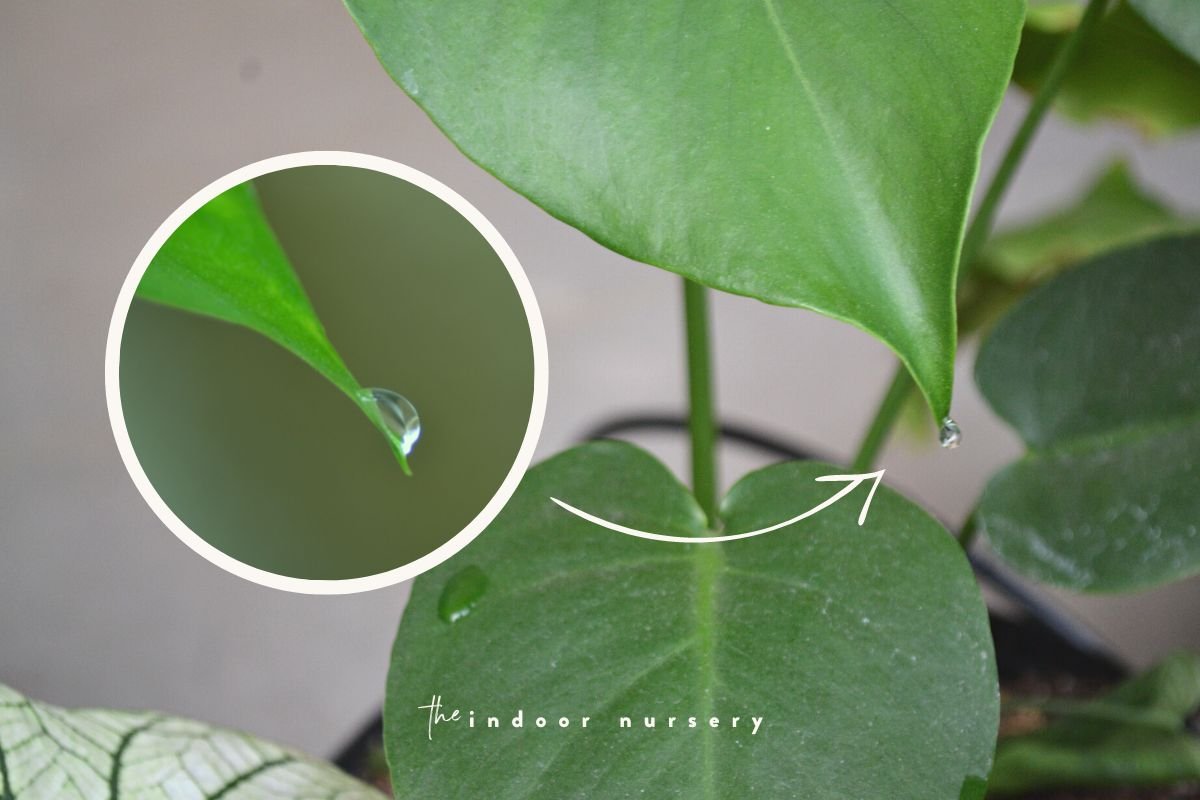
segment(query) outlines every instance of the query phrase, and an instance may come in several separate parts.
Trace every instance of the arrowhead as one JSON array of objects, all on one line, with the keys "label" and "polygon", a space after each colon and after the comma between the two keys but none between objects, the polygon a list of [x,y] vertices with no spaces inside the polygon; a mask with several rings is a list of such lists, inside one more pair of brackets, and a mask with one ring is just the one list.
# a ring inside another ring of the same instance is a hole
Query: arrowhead
[{"label": "arrowhead", "polygon": [[835,495],[834,500],[839,499],[849,494],[860,484],[866,481],[872,481],[871,487],[863,504],[858,519],[859,526],[864,525],[872,500],[887,469],[881,469],[870,473],[855,474],[825,475],[815,479],[821,482],[844,482],[849,484]]}]

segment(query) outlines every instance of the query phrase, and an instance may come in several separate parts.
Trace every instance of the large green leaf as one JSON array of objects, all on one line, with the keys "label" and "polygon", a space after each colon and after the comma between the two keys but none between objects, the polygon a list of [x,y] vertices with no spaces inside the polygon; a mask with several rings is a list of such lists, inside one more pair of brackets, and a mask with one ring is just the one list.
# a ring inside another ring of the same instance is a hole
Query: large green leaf
[{"label": "large green leaf", "polygon": [[1163,785],[1200,779],[1200,735],[1188,728],[1188,720],[1200,707],[1200,657],[1183,652],[1169,658],[1145,674],[1127,682],[1103,698],[1076,705],[1051,704],[1046,707],[1057,720],[1036,732],[1000,740],[989,788],[996,795],[1018,794],[1053,787]]},{"label": "large green leaf", "polygon": [[939,418],[948,412],[952,384],[956,260],[981,146],[1009,77],[1023,14],[1022,0],[893,0],[887,3],[764,0],[758,3],[596,2],[541,0],[487,6],[465,0],[345,0],[388,72],[468,156],[555,216],[623,255],[674,271],[712,287],[783,305],[809,308],[858,325],[888,343],[907,364]]},{"label": "large green leaf", "polygon": [[137,288],[137,297],[247,327],[271,339],[300,358],[349,396],[386,438],[403,470],[409,472],[404,438],[389,427],[372,393],[357,382],[333,347],[285,253],[264,216],[251,183],[236,186],[209,201],[177,228],[157,252]]},{"label": "large green leaf", "polygon": [[[653,458],[630,445],[610,442],[581,446],[534,468],[489,530],[458,556],[417,580],[396,639],[385,707],[385,740],[398,798],[718,798],[956,798],[976,792],[988,771],[998,716],[997,687],[985,609],[963,553],[935,520],[899,495],[880,487],[864,527],[856,524],[866,487],[794,527],[735,542],[690,545],[643,540],[602,529],[562,510],[549,500],[552,495],[615,523],[681,537],[705,535],[705,516],[690,494]],[[722,505],[725,533],[748,532],[789,518],[827,499],[835,490],[813,479],[836,469],[813,463],[789,463],[752,474],[736,485]],[[435,725],[428,739],[428,707],[434,694],[442,697],[443,713],[475,711],[475,729],[463,722]],[[501,720],[500,728],[485,728],[489,715]],[[629,716],[636,727],[620,729],[621,716]],[[764,718],[756,735],[749,726],[755,716]],[[526,726],[510,726],[519,708]],[[647,716],[658,717],[654,731],[644,727]]]},{"label": "large green leaf", "polygon": [[1170,580],[1200,571],[1200,294],[1200,235],[1156,240],[1109,254],[1060,276],[1031,294],[998,324],[979,352],[976,382],[997,413],[1013,426],[1029,446],[1030,454],[993,477],[981,500],[980,519],[997,553],[1027,575],[1074,589],[1105,591],[1133,589]]},{"label": "large green leaf", "polygon": [[0,799],[7,800],[221,800],[382,800],[383,795],[332,766],[247,735],[165,715],[97,710],[69,711],[28,699],[0,684]]},{"label": "large green leaf", "polygon": [[1128,0],[1147,22],[1148,22],[1181,51],[1191,56],[1193,60],[1200,62],[1200,5],[1193,0]]},{"label": "large green leaf", "polygon": [[[1129,122],[1148,136],[1162,136],[1180,132],[1200,125],[1200,65],[1181,52],[1124,2],[1120,3],[1100,24],[1082,46],[1056,97],[1056,108],[1081,123],[1108,118]],[[1012,77],[1018,84],[1034,92],[1041,85],[1059,49],[1079,18],[1080,6],[1075,3],[1054,3],[1031,10]]]}]

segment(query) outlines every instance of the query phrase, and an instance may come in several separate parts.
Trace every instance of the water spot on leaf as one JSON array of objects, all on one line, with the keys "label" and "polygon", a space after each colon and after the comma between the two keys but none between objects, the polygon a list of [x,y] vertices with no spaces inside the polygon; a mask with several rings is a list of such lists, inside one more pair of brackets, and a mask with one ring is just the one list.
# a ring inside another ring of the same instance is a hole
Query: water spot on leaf
[{"label": "water spot on leaf", "polygon": [[464,568],[449,578],[442,590],[438,603],[438,615],[445,623],[454,623],[469,615],[487,589],[488,579],[483,570],[473,565]]}]

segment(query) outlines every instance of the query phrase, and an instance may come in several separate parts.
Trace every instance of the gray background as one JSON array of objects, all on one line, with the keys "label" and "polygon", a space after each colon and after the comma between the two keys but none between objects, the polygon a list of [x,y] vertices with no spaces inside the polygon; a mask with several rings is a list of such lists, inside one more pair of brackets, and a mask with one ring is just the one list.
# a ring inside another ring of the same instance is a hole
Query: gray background
[{"label": "gray background", "polygon": [[[58,704],[157,708],[246,729],[323,755],[335,749],[379,704],[390,643],[407,587],[336,599],[293,596],[257,587],[212,568],[169,534],[138,496],[113,446],[104,400],[102,355],[116,291],[144,242],[170,212],[209,181],[254,160],[300,149],[346,149],[389,157],[435,175],[474,202],[505,235],[528,271],[546,319],[551,361],[550,402],[539,455],[559,451],[596,420],[626,409],[677,411],[683,399],[678,278],[611,254],[516,196],[461,156],[388,78],[338,3],[208,0],[202,3],[7,2],[0,11],[0,366],[0,679],[25,692]],[[721,295],[714,301],[720,402],[727,418],[781,432],[843,460],[850,454],[892,367],[886,348],[853,328],[815,315]],[[1117,152],[1131,158],[1139,176],[1183,208],[1200,212],[1200,137],[1148,144],[1118,127],[1084,130],[1054,119],[1037,142],[1003,211],[1006,220],[1024,219],[1070,198]],[[954,408],[966,441],[956,452],[898,439],[882,456],[892,482],[953,523],[961,519],[991,471],[1020,452],[1015,440],[982,405],[963,367]],[[1136,596],[1068,601],[1130,660],[1142,665],[1176,646],[1200,647],[1200,581]],[[1017,95],[1008,100],[985,156],[988,171],[1026,103]],[[679,469],[684,448],[660,436],[644,440]],[[727,480],[757,463],[738,452],[721,464]]]}]

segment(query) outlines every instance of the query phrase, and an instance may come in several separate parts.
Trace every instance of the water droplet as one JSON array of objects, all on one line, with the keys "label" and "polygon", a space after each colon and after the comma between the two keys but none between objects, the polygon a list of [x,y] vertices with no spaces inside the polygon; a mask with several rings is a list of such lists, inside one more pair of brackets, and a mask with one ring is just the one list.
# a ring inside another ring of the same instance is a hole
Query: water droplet
[{"label": "water droplet", "polygon": [[438,615],[445,623],[454,623],[468,616],[486,590],[488,583],[487,575],[479,567],[471,565],[456,573],[445,583],[438,602]]},{"label": "water droplet", "polygon": [[956,422],[951,417],[946,417],[942,422],[939,432],[939,443],[943,448],[950,449],[958,447],[961,442],[962,436],[961,430]]},{"label": "water droplet", "polygon": [[363,390],[359,396],[361,400],[374,402],[385,426],[406,457],[411,453],[421,434],[421,425],[417,409],[407,398],[395,392],[386,389],[372,388]]}]

